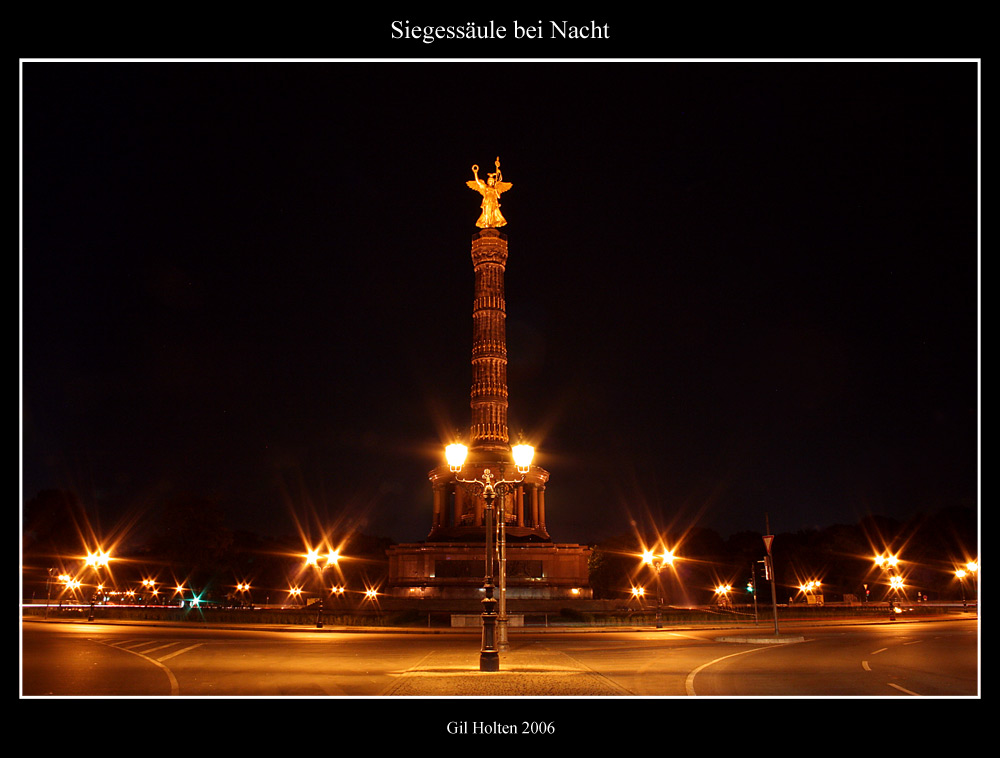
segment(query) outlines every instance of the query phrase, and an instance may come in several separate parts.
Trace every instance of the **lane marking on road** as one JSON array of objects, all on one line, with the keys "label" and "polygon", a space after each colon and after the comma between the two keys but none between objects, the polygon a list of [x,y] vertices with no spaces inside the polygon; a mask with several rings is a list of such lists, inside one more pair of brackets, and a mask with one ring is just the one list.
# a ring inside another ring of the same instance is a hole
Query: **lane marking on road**
[{"label": "lane marking on road", "polygon": [[181,641],[178,640],[162,644],[155,647],[145,649],[143,652],[147,654],[163,649],[181,644]]},{"label": "lane marking on road", "polygon": [[882,648],[872,652],[871,655],[875,655],[885,651],[889,648]]},{"label": "lane marking on road", "polygon": [[680,632],[672,631],[667,633],[672,636],[703,642],[705,638],[695,635],[691,634],[687,634]]},{"label": "lane marking on road", "polygon": [[177,696],[179,693],[179,686],[177,681],[170,669],[158,661],[142,653],[110,643],[102,643],[109,647],[113,647],[137,656],[149,662],[163,670],[167,677],[170,689],[170,696]]},{"label": "lane marking on road", "polygon": [[909,645],[918,644],[924,641],[922,640],[916,640],[912,641],[903,643],[905,645]]},{"label": "lane marking on road", "polygon": [[906,694],[914,696],[920,696],[919,694],[906,689],[894,683],[889,682],[888,685]]},{"label": "lane marking on road", "polygon": [[[182,640],[175,640],[156,645],[154,640],[137,640],[132,639],[119,642],[113,641],[101,642],[107,646],[116,648],[140,657],[161,668],[166,674],[170,683],[171,695],[178,695],[179,687],[176,679],[170,669],[163,665],[163,662],[204,645],[204,642],[198,642],[157,657],[152,657],[152,653],[183,644]],[[154,647],[146,647],[142,650],[137,649],[154,643]]]},{"label": "lane marking on road", "polygon": [[774,649],[774,645],[765,647],[755,648],[734,653],[706,662],[689,673],[685,681],[685,690],[687,695],[692,696],[697,696],[694,687],[694,677],[701,671],[709,666],[729,658],[763,650]]},{"label": "lane marking on road", "polygon": [[867,660],[863,660],[865,661],[862,661],[862,665],[863,669],[867,671],[871,671],[872,670]]},{"label": "lane marking on road", "polygon": [[158,657],[156,660],[161,662],[182,654],[203,645],[205,643],[199,642],[180,649],[163,656]]}]

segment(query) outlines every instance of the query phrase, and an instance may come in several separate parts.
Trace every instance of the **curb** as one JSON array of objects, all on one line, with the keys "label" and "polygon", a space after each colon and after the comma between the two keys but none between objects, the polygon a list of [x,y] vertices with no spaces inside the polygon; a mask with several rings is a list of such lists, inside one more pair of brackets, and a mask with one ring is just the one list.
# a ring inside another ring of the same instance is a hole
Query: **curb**
[{"label": "curb", "polygon": [[734,643],[757,644],[786,644],[806,641],[804,637],[800,636],[764,637],[718,637],[714,640],[718,642]]}]

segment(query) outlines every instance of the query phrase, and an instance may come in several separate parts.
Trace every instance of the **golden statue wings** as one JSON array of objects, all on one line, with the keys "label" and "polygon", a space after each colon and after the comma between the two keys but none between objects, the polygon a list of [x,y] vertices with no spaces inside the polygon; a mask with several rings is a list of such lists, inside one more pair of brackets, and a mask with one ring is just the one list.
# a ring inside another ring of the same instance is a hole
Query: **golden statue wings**
[{"label": "golden statue wings", "polygon": [[489,174],[486,183],[478,177],[479,165],[472,165],[474,180],[467,181],[467,186],[481,194],[483,199],[481,205],[482,213],[476,223],[477,227],[484,228],[490,227],[494,228],[506,225],[506,221],[500,212],[499,195],[512,188],[512,183],[502,181],[499,157],[495,160],[496,172]]}]

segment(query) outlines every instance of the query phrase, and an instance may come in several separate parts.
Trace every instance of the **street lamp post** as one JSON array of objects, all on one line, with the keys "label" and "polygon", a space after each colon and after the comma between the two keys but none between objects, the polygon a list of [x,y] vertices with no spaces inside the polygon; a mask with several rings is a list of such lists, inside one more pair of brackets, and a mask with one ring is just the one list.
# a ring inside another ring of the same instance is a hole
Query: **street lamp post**
[{"label": "street lamp post", "polygon": [[144,578],[141,582],[143,586],[144,590],[142,598],[144,606],[155,605],[159,599],[159,591],[156,585],[156,580],[148,578]]},{"label": "street lamp post", "polygon": [[661,574],[662,570],[668,566],[672,566],[674,561],[674,555],[672,551],[664,549],[660,555],[655,555],[653,551],[649,550],[644,550],[642,558],[643,564],[651,567],[655,573],[657,586],[657,591],[655,615],[655,624],[656,628],[662,628],[662,612],[663,598]]},{"label": "street lamp post", "polygon": [[731,585],[727,584],[720,584],[715,589],[715,594],[720,597],[719,604],[728,607],[730,604],[729,594],[732,589]]},{"label": "street lamp post", "polygon": [[810,580],[799,584],[799,592],[805,597],[807,604],[812,603],[822,604],[822,595],[817,594],[821,587],[821,582],[817,580]]},{"label": "street lamp post", "polygon": [[631,587],[631,593],[632,597],[636,599],[640,610],[643,610],[642,600],[645,594],[645,588],[636,586]]},{"label": "street lamp post", "polygon": [[44,617],[48,619],[49,607],[51,600],[51,588],[53,576],[56,571],[55,567],[49,567],[47,574],[46,588],[47,592],[45,613]]},{"label": "street lamp post", "polygon": [[[974,603],[977,615],[978,617],[978,560],[972,560],[966,564],[965,568],[972,576],[972,580],[974,592]],[[963,593],[964,591],[964,583],[963,585]]]},{"label": "street lamp post", "polygon": [[[511,480],[505,479],[501,465],[500,479],[496,477],[488,467],[483,470],[482,478],[466,479],[456,476],[456,480],[473,496],[484,498],[485,534],[486,540],[485,561],[484,596],[482,602],[482,642],[480,656],[480,671],[499,671],[499,654],[496,643],[497,613],[497,602],[494,596],[493,559],[494,550],[494,504],[497,497],[512,494],[515,486],[521,483],[529,470],[534,451],[529,445],[518,445],[511,449],[520,478]],[[465,445],[453,444],[446,447],[446,457],[451,471],[458,475],[462,470],[468,450]]]},{"label": "street lamp post", "polygon": [[320,567],[319,560],[319,550],[309,549],[306,559],[306,564],[315,567],[317,571],[320,590],[318,594],[316,628],[323,628],[323,622],[322,616],[325,592],[325,586],[323,580],[323,571],[327,568],[338,565],[339,557],[339,550],[330,550],[327,555],[325,564]]},{"label": "street lamp post", "polygon": [[[239,582],[236,586],[237,591],[240,593],[240,604],[242,610],[247,605],[246,596],[250,593],[251,587],[250,582]],[[252,596],[251,594],[249,604],[250,609],[253,605]]]},{"label": "street lamp post", "polygon": [[[895,620],[896,604],[896,598],[903,587],[903,577],[898,573],[899,559],[897,555],[889,554],[881,554],[874,557],[875,565],[888,577],[889,589],[887,596],[889,607],[889,616],[890,620]],[[895,593],[891,598],[889,592]]]},{"label": "street lamp post", "polygon": [[76,598],[76,593],[81,585],[81,580],[71,577],[67,574],[60,574],[58,578],[63,585],[63,590],[60,591],[60,595],[59,608],[62,609],[62,597],[68,589],[71,593],[71,598],[75,604]]},{"label": "street lamp post", "polygon": [[965,588],[965,577],[968,575],[965,569],[960,568],[955,571],[955,576],[959,579],[962,597],[963,607],[967,607],[967,600]]},{"label": "street lamp post", "polygon": [[93,621],[95,617],[95,604],[98,594],[103,588],[101,581],[100,569],[107,566],[110,559],[109,554],[100,549],[95,552],[89,553],[86,558],[87,565],[93,568],[97,582],[94,590],[91,596],[90,608],[88,620]]},{"label": "street lamp post", "polygon": [[508,617],[506,611],[506,533],[505,529],[506,513],[501,511],[498,518],[499,524],[499,598],[497,622],[497,646],[499,651],[505,651],[509,650],[508,633]]},{"label": "street lamp post", "polygon": [[765,527],[767,534],[763,536],[766,552],[764,559],[765,573],[765,577],[770,583],[771,590],[772,610],[775,636],[780,633],[779,626],[776,593],[776,575],[772,553],[772,547],[774,536],[770,531],[769,518],[765,513]]}]

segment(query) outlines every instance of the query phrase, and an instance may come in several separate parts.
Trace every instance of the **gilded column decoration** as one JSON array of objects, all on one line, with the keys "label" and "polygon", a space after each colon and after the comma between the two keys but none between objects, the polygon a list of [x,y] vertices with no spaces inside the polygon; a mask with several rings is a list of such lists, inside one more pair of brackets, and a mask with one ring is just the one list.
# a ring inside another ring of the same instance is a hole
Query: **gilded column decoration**
[{"label": "gilded column decoration", "polygon": [[475,179],[467,181],[467,185],[472,189],[480,193],[482,197],[481,209],[482,213],[476,224],[479,228],[495,228],[503,226],[507,223],[500,211],[499,195],[512,188],[512,184],[502,180],[499,157],[495,161],[496,172],[488,174],[486,183],[480,179],[478,174],[479,166],[473,164],[472,169]]}]

